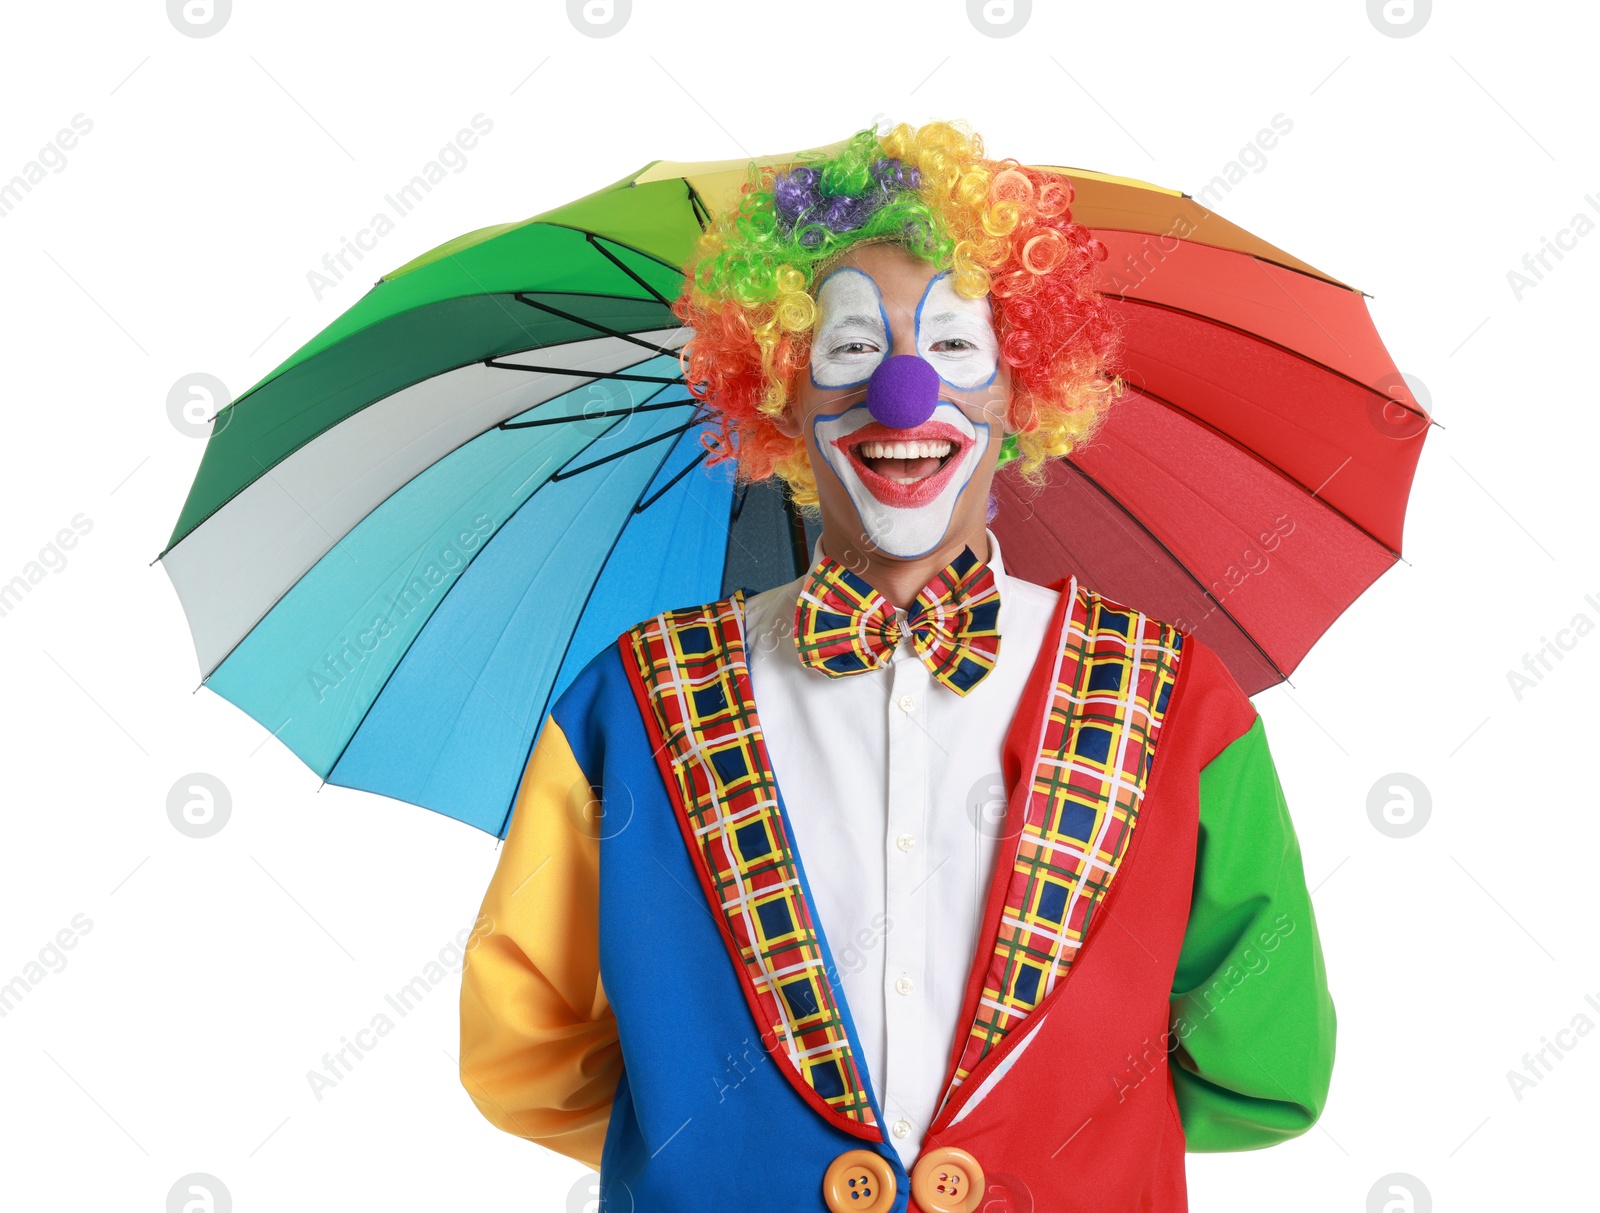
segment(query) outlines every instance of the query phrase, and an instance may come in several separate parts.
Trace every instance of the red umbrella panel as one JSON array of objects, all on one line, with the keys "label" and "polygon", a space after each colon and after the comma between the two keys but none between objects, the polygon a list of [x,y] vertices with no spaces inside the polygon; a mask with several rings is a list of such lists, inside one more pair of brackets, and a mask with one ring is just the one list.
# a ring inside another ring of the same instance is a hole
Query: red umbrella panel
[{"label": "red umbrella panel", "polygon": [[1286,678],[1327,628],[1400,554],[1407,496],[1429,421],[1385,350],[1360,293],[1213,215],[1192,199],[1145,185],[1063,170],[1079,184],[1074,212],[1109,248],[1097,287],[1115,303],[1123,343],[1118,371],[1127,388],[1095,442],[1051,468],[1042,490],[1004,473],[996,480],[1000,509],[993,525],[1006,550],[1008,571],[1044,583],[1072,573],[1102,593],[1178,624],[1217,650],[1250,694]]}]

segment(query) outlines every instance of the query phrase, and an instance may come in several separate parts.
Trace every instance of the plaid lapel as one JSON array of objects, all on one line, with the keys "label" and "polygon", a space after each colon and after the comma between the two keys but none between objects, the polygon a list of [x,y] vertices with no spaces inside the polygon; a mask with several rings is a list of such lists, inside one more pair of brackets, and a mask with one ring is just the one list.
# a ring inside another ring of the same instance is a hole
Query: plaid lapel
[{"label": "plaid lapel", "polygon": [[625,634],[621,645],[641,707],[681,829],[767,1049],[801,1097],[845,1131],[872,1141],[882,1140],[863,1068],[855,1058],[842,1003],[825,968],[823,936],[810,904],[755,707],[746,659],[743,595],[722,602],[660,615]]},{"label": "plaid lapel", "polygon": [[972,980],[977,996],[969,985],[967,1020],[934,1126],[936,1131],[952,1112],[956,1091],[1068,976],[1132,840],[1182,653],[1184,636],[1176,629],[1076,586],[1068,588],[1050,690],[1027,782],[1012,791],[1005,845],[996,858],[995,883],[1004,885],[1004,900],[986,914]]}]

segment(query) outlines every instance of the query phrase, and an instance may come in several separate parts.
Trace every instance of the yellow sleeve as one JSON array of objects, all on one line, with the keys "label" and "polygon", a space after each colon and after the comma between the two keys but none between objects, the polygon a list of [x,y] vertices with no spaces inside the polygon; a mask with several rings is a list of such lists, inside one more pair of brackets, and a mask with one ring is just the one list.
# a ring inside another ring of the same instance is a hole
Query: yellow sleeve
[{"label": "yellow sleeve", "polygon": [[590,812],[595,797],[556,721],[548,719],[529,759],[497,868],[487,890],[462,975],[460,1078],[480,1112],[498,1127],[597,1168],[622,1063],[616,1023],[600,981],[598,946],[598,842]]}]

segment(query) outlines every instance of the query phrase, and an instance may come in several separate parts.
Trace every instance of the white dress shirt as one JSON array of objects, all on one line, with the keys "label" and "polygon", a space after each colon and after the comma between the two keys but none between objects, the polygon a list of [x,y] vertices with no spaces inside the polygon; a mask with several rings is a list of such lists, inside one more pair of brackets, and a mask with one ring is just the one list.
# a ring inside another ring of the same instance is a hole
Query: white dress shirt
[{"label": "white dress shirt", "polygon": [[992,671],[964,697],[936,681],[916,654],[907,631],[886,668],[834,679],[802,665],[792,639],[795,604],[804,579],[752,596],[747,603],[747,650],[753,694],[793,838],[813,897],[813,912],[829,945],[891,1141],[909,1169],[938,1106],[985,906],[1004,799],[1001,756],[1005,737],[1059,597],[1055,591],[1005,575],[998,541],[989,533],[989,562],[998,588],[1000,648]]}]

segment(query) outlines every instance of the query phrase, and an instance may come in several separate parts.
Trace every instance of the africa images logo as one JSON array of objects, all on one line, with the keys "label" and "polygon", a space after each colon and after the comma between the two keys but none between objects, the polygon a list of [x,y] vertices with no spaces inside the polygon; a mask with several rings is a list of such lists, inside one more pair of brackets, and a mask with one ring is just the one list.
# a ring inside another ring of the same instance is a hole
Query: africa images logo
[{"label": "africa images logo", "polygon": [[470,164],[470,154],[494,128],[493,120],[481,112],[472,116],[469,127],[462,127],[407,181],[382,197],[387,209],[376,211],[365,226],[357,229],[353,237],[341,235],[337,249],[323,255],[320,269],[307,270],[306,280],[318,302],[351,273],[367,253],[375,250],[380,240],[397,230],[398,222],[412,214],[428,195],[450,175],[461,174]]},{"label": "africa images logo", "polygon": [[1032,0],[968,0],[967,9],[969,21],[979,33],[992,38],[1006,38],[1019,33],[1027,24],[1031,17]]},{"label": "africa images logo", "polygon": [[6,218],[37,187],[47,180],[47,174],[58,175],[69,166],[69,153],[95,128],[92,120],[80,111],[71,118],[70,127],[64,126],[9,180],[0,182],[0,219]]},{"label": "africa images logo", "polygon": [[579,33],[591,38],[605,38],[619,33],[627,24],[631,16],[631,0],[568,0],[567,9],[569,21]]},{"label": "africa images logo", "polygon": [[387,600],[385,610],[374,613],[366,628],[339,635],[332,646],[306,674],[309,688],[320,705],[329,694],[355,675],[369,656],[408,619],[420,609],[470,562],[471,556],[494,531],[495,525],[487,514],[480,513],[471,518],[471,529],[462,526],[453,540],[445,542],[431,559],[419,556],[407,579]]},{"label": "africa images logo", "polygon": [[1421,32],[1431,16],[1431,0],[1368,0],[1367,8],[1369,21],[1378,32],[1388,37],[1397,39],[1406,38]]},{"label": "africa images logo", "polygon": [[231,16],[231,0],[167,0],[167,12],[169,21],[177,31],[187,37],[199,39],[209,37],[221,31]]}]

